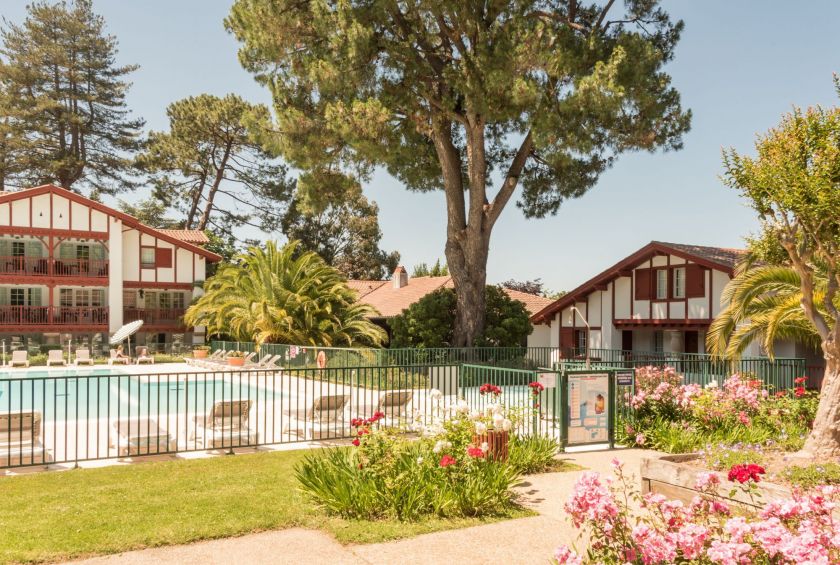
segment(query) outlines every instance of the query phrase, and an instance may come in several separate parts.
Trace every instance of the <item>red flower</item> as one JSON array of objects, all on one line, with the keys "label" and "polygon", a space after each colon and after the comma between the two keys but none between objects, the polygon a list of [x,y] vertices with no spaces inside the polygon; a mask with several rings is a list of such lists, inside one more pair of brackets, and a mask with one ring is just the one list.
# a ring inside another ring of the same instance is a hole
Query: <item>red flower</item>
[{"label": "red flower", "polygon": [[499,386],[489,383],[484,383],[479,389],[480,395],[491,394],[495,396],[498,396],[502,394],[502,390]]},{"label": "red flower", "polygon": [[485,456],[485,455],[484,451],[480,448],[471,446],[467,449],[467,453],[470,457],[477,458],[481,458]]},{"label": "red flower", "polygon": [[374,413],[372,417],[367,420],[366,419],[366,423],[371,424],[376,422],[385,417],[384,413],[380,411],[378,411]]},{"label": "red flower", "polygon": [[794,383],[797,384],[804,384],[807,380],[807,378],[805,377],[801,377],[794,379]]},{"label": "red flower", "polygon": [[736,481],[743,484],[752,479],[755,483],[760,482],[760,475],[765,474],[765,470],[762,466],[754,464],[742,464],[738,465],[734,465],[730,470],[728,474],[728,479],[731,481]]},{"label": "red flower", "polygon": [[544,386],[538,381],[534,381],[530,383],[529,382],[528,386],[531,390],[531,394],[534,396],[538,396],[544,390]]},{"label": "red flower", "polygon": [[795,388],[794,393],[797,398],[799,398],[805,395],[806,394],[806,390],[804,387],[800,386]]},{"label": "red flower", "polygon": [[353,418],[351,421],[351,426],[355,427],[359,427],[363,425],[364,425],[365,421],[361,418]]},{"label": "red flower", "polygon": [[786,391],[777,391],[775,395],[777,398],[781,398],[786,396],[787,395]]},{"label": "red flower", "polygon": [[358,447],[360,445],[360,441],[359,438],[355,438],[352,442],[353,445]]},{"label": "red flower", "polygon": [[453,465],[457,464],[457,460],[453,457],[449,455],[444,455],[441,459],[439,463],[439,466],[443,468]]}]

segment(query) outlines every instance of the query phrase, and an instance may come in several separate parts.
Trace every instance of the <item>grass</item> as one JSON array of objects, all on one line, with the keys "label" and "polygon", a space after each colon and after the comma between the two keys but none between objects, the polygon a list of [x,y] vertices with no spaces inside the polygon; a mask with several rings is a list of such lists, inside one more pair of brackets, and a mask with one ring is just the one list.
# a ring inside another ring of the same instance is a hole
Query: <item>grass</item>
[{"label": "grass", "polygon": [[517,507],[506,514],[488,519],[427,519],[415,522],[347,520],[329,516],[312,505],[299,493],[294,477],[294,467],[307,451],[286,451],[188,460],[152,462],[140,464],[44,473],[0,478],[0,562],[26,562],[53,561],[238,535],[265,530],[299,526],[323,530],[334,535],[341,543],[374,543],[432,532],[533,515],[532,511]]}]

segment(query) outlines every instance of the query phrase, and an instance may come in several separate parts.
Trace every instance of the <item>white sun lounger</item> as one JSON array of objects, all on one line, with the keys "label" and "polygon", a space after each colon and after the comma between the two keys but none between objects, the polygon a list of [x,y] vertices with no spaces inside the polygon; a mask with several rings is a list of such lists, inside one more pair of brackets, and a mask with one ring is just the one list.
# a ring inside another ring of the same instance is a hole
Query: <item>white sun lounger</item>
[{"label": "white sun lounger", "polygon": [[187,445],[187,449],[217,449],[253,445],[257,444],[257,433],[249,429],[249,418],[252,400],[225,400],[215,402],[209,414],[197,415],[193,417],[193,429]]},{"label": "white sun lounger", "polygon": [[28,352],[25,350],[14,350],[12,354],[10,365],[12,367],[18,366],[29,367]]},{"label": "white sun lounger", "polygon": [[108,360],[108,364],[110,365],[122,363],[127,365],[130,363],[130,359],[128,356],[118,357],[116,349],[109,349],[110,356]]},{"label": "white sun lounger", "polygon": [[317,433],[319,438],[330,437],[336,438],[348,436],[350,432],[346,416],[350,400],[350,394],[341,394],[337,395],[320,395],[314,398],[311,405],[304,411],[285,411],[286,422],[284,422],[283,431],[284,435],[293,431],[299,436],[302,429],[305,440],[314,439]]},{"label": "white sun lounger", "polygon": [[116,449],[118,457],[129,457],[141,455],[150,455],[166,453],[174,450],[175,446],[171,434],[160,428],[156,420],[149,418],[133,418],[111,422],[111,433],[110,446]]},{"label": "white sun lounger", "polygon": [[376,406],[374,412],[382,412],[385,416],[385,423],[388,424],[408,417],[408,406],[413,401],[414,391],[410,390],[389,390],[382,393]]},{"label": "white sun lounger", "polygon": [[136,360],[136,364],[149,363],[154,365],[154,358],[148,355],[148,349],[145,347],[140,347],[136,349],[138,355]]},{"label": "white sun lounger", "polygon": [[47,366],[58,365],[65,366],[66,362],[64,358],[62,350],[48,350],[48,358],[46,362]]},{"label": "white sun lounger", "polygon": [[16,466],[34,464],[47,464],[52,460],[48,450],[41,444],[41,432],[42,416],[39,411],[13,411],[0,413],[0,467]]},{"label": "white sun lounger", "polygon": [[93,360],[90,356],[90,349],[76,349],[76,358],[74,362],[76,366],[84,364],[93,365]]}]

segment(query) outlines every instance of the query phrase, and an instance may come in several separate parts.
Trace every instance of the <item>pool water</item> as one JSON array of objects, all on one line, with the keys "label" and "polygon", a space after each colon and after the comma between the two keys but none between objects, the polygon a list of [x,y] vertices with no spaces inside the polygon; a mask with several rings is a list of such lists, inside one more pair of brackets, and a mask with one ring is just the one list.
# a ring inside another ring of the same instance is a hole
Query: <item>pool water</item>
[{"label": "pool water", "polygon": [[8,371],[0,371],[0,380],[20,378],[26,379],[33,378],[55,377],[59,378],[64,377],[87,376],[100,376],[119,375],[124,374],[121,370],[110,367],[69,367],[69,368],[17,371],[12,372]]},{"label": "pool water", "polygon": [[36,410],[41,412],[45,421],[107,418],[116,419],[173,414],[207,414],[215,402],[234,399],[251,399],[254,404],[272,402],[280,398],[282,394],[243,379],[211,379],[191,377],[188,381],[118,375],[107,369],[105,374],[87,373],[74,377],[69,375],[63,378],[34,378],[0,380],[0,411]]}]

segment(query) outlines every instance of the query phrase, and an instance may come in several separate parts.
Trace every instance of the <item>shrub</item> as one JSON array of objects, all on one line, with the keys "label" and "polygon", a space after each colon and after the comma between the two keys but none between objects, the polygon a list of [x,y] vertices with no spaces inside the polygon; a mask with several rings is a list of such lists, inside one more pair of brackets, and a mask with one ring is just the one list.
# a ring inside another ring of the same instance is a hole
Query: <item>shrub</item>
[{"label": "shrub", "polygon": [[824,462],[826,463],[813,464],[806,466],[795,466],[786,468],[781,475],[793,485],[806,489],[813,489],[821,485],[840,485],[840,464],[832,462]]},{"label": "shrub", "polygon": [[647,368],[637,370],[636,393],[624,395],[628,414],[619,424],[616,433],[619,442],[628,445],[647,447],[673,453],[678,453],[697,450],[708,444],[765,444],[772,441],[783,450],[795,450],[800,448],[813,420],[817,404],[817,394],[797,389],[793,391],[781,391],[771,395],[764,389],[760,381],[741,375],[732,375],[719,388],[715,382],[703,389],[695,384],[681,385],[681,377],[672,369]]},{"label": "shrub", "polygon": [[524,475],[546,472],[552,470],[557,462],[555,457],[559,450],[559,442],[553,438],[541,435],[533,435],[524,437],[513,436],[510,443],[509,460],[511,465]]},{"label": "shrub", "polygon": [[[560,546],[555,553],[555,563],[565,564],[628,563],[727,563],[840,563],[840,551],[832,511],[840,499],[840,489],[824,485],[817,494],[794,494],[793,500],[770,501],[757,516],[742,510],[735,514],[718,492],[723,479],[714,473],[699,473],[695,488],[701,492],[688,506],[652,492],[641,496],[616,460],[614,467],[617,480],[612,482],[596,473],[583,473],[564,508],[587,543],[587,551],[578,553],[568,546]],[[765,471],[759,465],[734,467],[729,473],[736,482],[734,487],[754,496],[756,484]]]},{"label": "shrub", "polygon": [[729,469],[737,465],[760,464],[764,464],[766,458],[763,452],[761,445],[745,445],[740,443],[733,446],[722,444],[707,447],[703,454],[706,463],[711,469],[718,470]]}]

